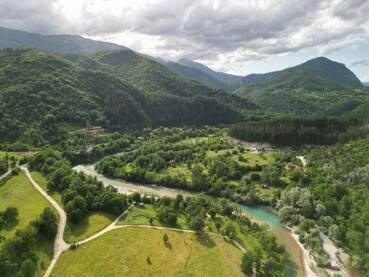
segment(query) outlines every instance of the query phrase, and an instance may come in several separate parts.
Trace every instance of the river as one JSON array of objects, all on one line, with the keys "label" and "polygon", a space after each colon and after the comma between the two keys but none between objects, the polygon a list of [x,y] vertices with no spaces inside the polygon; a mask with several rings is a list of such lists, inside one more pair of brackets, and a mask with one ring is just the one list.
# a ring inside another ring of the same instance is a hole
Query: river
[{"label": "river", "polygon": [[[300,246],[292,235],[291,231],[284,227],[281,223],[277,214],[276,211],[269,207],[265,207],[261,206],[257,207],[253,207],[237,204],[240,209],[252,220],[269,225],[272,232],[276,237],[279,243],[284,246],[289,256],[289,260],[285,267],[286,277],[291,277],[316,276],[310,269],[306,269],[305,263],[309,258],[305,256]],[[105,185],[110,185],[116,188],[120,193],[127,194],[136,192],[162,196],[176,197],[179,193],[186,197],[195,195],[196,193],[186,191],[178,189],[169,188],[155,185],[144,185],[125,181],[125,180],[114,178],[109,178],[100,174],[95,170],[94,165],[90,164],[91,165],[79,165],[72,168],[76,171],[81,171],[90,176],[94,176]],[[362,275],[352,267],[351,263],[348,259],[345,263],[345,268],[348,276],[357,277]]]},{"label": "river", "polygon": [[[304,272],[303,254],[298,244],[292,236],[290,231],[284,228],[274,210],[266,207],[250,207],[238,204],[241,210],[247,214],[252,219],[258,222],[268,224],[280,244],[284,246],[289,256],[289,261],[286,266],[286,277],[301,277],[305,275]],[[106,185],[113,185],[120,193],[127,194],[135,192],[158,195],[159,196],[165,196],[174,197],[179,194],[181,194],[186,197],[196,194],[184,190],[168,188],[155,185],[145,185],[132,183],[121,179],[108,178],[96,172],[94,165],[79,165],[73,168],[74,170],[83,172],[88,175],[95,177]]]}]

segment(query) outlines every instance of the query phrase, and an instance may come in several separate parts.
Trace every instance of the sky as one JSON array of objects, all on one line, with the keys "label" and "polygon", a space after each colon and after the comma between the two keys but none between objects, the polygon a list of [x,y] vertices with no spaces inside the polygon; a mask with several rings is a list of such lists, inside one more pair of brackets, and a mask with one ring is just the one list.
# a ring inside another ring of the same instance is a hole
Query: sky
[{"label": "sky", "polygon": [[299,64],[311,58],[322,56],[344,63],[363,81],[369,82],[369,0],[180,0],[0,0],[0,26],[43,34],[77,34],[90,38],[117,43],[128,47],[138,52],[170,60],[177,60],[181,58],[188,58],[205,64],[216,70],[241,75],[273,71]]}]

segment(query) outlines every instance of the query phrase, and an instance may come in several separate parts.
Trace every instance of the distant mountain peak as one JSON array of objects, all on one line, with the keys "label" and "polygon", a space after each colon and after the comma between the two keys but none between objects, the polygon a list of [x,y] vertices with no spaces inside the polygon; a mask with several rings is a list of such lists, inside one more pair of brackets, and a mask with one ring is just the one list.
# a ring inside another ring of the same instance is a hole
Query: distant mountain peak
[{"label": "distant mountain peak", "polygon": [[126,48],[126,47],[112,43],[93,40],[85,38],[79,35],[67,34],[49,35],[39,34],[16,30],[3,27],[0,27],[0,49],[13,48],[25,48],[36,49],[53,53],[70,53],[88,55],[103,51]]},{"label": "distant mountain peak", "polygon": [[328,81],[332,81],[343,86],[350,87],[358,88],[362,88],[362,84],[355,74],[350,70],[342,63],[334,61],[322,56],[322,57],[313,58],[297,66],[278,71],[271,72],[263,74],[250,74],[246,76],[243,80],[245,85],[253,85],[262,84],[271,81],[275,80],[283,76],[293,68],[302,68],[314,75],[320,78]]}]

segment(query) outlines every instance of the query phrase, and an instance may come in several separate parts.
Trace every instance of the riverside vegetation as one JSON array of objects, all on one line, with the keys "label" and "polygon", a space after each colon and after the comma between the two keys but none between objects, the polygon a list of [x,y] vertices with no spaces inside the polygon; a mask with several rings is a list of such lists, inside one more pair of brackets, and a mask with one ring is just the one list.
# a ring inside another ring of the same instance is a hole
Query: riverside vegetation
[{"label": "riverside vegetation", "polygon": [[[80,173],[73,172],[68,162],[59,155],[61,154],[46,148],[28,159],[29,167],[33,170],[37,170],[43,173],[48,178],[48,190],[60,193],[63,205],[71,222],[76,223],[81,222],[85,216],[94,211],[102,211],[117,215],[122,213],[132,201],[154,206],[152,217],[148,218],[149,223],[155,220],[161,225],[180,229],[184,227],[193,230],[197,235],[200,242],[205,239],[212,243],[212,239],[206,239],[206,229],[225,236],[230,240],[236,240],[247,249],[248,262],[241,262],[241,250],[231,250],[237,253],[235,265],[245,272],[255,271],[262,276],[280,276],[284,269],[285,254],[283,248],[277,245],[275,238],[265,228],[251,222],[241,215],[239,210],[225,199],[219,202],[203,196],[185,199],[179,195],[174,199],[165,197],[158,199],[150,197],[143,197],[139,194],[134,194],[128,197],[119,194],[111,187],[105,187],[95,179]],[[55,236],[57,217],[51,208],[45,208],[39,218],[31,222],[21,231],[17,231],[14,237],[7,238],[0,245],[0,266],[2,275],[9,276],[16,274],[23,276],[28,276],[43,271],[45,264],[40,264],[44,244]],[[16,189],[10,180],[5,185],[7,189],[12,190]],[[183,226],[178,225],[182,215],[185,219]],[[33,197],[30,192],[29,201],[34,201]],[[26,183],[28,191],[33,188]],[[207,218],[207,214],[211,214],[211,219]],[[20,214],[25,212],[20,208]],[[18,247],[17,243],[24,243]],[[21,255],[16,251],[23,251]],[[41,199],[42,197],[33,192]]]},{"label": "riverside vegetation", "polygon": [[[286,254],[266,228],[249,222],[232,203],[251,205],[269,205],[276,208],[283,223],[292,227],[321,268],[331,268],[330,260],[322,245],[321,235],[325,234],[338,246],[342,247],[351,255],[354,266],[369,277],[368,214],[368,114],[369,92],[346,67],[323,58],[280,72],[246,77],[221,75],[228,81],[223,84],[203,76],[207,80],[226,91],[208,86],[198,81],[184,78],[171,71],[169,66],[126,49],[99,52],[86,56],[76,53],[51,54],[37,50],[8,49],[0,51],[0,151],[0,254],[0,276],[42,276],[53,257],[53,242],[57,229],[58,216],[47,201],[36,191],[23,173],[16,169],[18,164],[27,165],[37,183],[54,198],[67,214],[68,220],[64,238],[74,246],[59,257],[54,273],[61,275],[64,269],[76,276],[96,261],[86,261],[84,269],[70,262],[100,251],[107,242],[117,243],[130,249],[138,249],[128,271],[119,271],[140,274],[147,269],[159,274],[166,268],[183,268],[183,261],[168,258],[168,245],[188,253],[188,247],[179,242],[181,237],[197,250],[188,264],[193,275],[212,274],[204,269],[202,256],[218,265],[224,274],[230,273],[263,276],[284,276]],[[196,192],[200,196],[188,198],[156,198],[135,194],[127,196],[87,175],[73,171],[72,164],[95,162],[99,174],[145,184],[153,184]],[[138,238],[154,237],[152,248],[159,243],[164,263],[159,265],[150,252],[143,252],[144,245],[131,237],[136,230]],[[115,230],[79,247],[78,242],[89,237],[109,225],[127,210],[114,228],[124,225],[135,225],[134,229]],[[102,132],[94,135],[82,131],[89,127],[96,127]],[[122,265],[113,254],[110,267],[106,271]],[[195,75],[182,67],[180,75]],[[142,201],[143,207],[127,208]],[[143,266],[132,272],[135,262]],[[207,72],[215,79],[221,73]],[[167,228],[182,230],[183,234],[175,232]],[[296,157],[304,155],[305,163]],[[242,246],[238,250],[233,241]]]}]

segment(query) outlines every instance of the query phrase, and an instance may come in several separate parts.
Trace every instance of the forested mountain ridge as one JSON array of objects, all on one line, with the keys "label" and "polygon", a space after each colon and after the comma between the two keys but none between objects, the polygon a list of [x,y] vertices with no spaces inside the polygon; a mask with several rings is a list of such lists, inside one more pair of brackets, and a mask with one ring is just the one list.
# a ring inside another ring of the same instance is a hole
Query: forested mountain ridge
[{"label": "forested mountain ridge", "polygon": [[203,64],[184,58],[183,58],[178,61],[178,64],[180,64],[189,68],[200,70],[215,79],[216,79],[221,82],[226,86],[226,91],[231,92],[239,88],[242,84],[242,80],[243,76],[234,75],[216,71]]},{"label": "forested mountain ridge", "polygon": [[53,53],[74,53],[87,55],[97,53],[95,52],[124,48],[126,47],[119,45],[107,42],[104,42],[87,39],[81,36],[75,35],[44,35],[26,32],[0,27],[0,50],[8,48],[23,48],[36,49]]},{"label": "forested mountain ridge", "polygon": [[293,67],[278,71],[271,72],[263,74],[251,74],[244,77],[243,82],[246,86],[250,85],[254,85],[261,84],[278,79],[287,74],[292,70],[294,70],[297,68],[303,69],[312,74],[325,80],[332,81],[344,86],[356,88],[362,88],[363,86],[360,81],[352,71],[347,68],[344,64],[336,62],[324,57],[319,57],[307,61],[299,65]]},{"label": "forested mountain ridge", "polygon": [[192,61],[188,59],[182,58],[184,59],[180,59],[178,63],[194,68],[196,68],[203,71],[207,73],[211,76],[221,81],[226,83],[230,83],[240,81],[241,77],[243,76],[239,76],[215,71],[204,65],[200,63]]},{"label": "forested mountain ridge", "polygon": [[184,78],[176,74],[161,64],[151,59],[149,59],[129,49],[123,49],[104,52],[100,52],[93,56],[86,57],[78,61],[83,67],[106,70],[126,81],[148,95],[173,96],[189,96],[193,97],[198,96],[215,97],[225,103],[231,104],[236,108],[255,110],[257,106],[244,99],[230,95],[219,89],[209,87],[198,81]]},{"label": "forested mountain ridge", "polygon": [[213,77],[200,69],[194,68],[187,66],[174,62],[163,62],[162,64],[174,72],[181,76],[183,76],[187,78],[197,80],[211,87],[216,88],[222,89],[226,91],[231,91],[231,88],[225,83]]},{"label": "forested mountain ridge", "polygon": [[242,87],[234,93],[272,112],[296,115],[304,115],[308,114],[321,115],[339,116],[353,112],[357,109],[361,110],[361,108],[369,103],[369,94],[365,89],[352,88],[340,85],[336,82],[324,79],[316,75],[301,67],[295,67],[290,69],[278,78],[264,83]]},{"label": "forested mountain ridge", "polygon": [[54,143],[61,138],[63,132],[59,128],[65,124],[81,126],[100,125],[120,128],[149,126],[196,125],[231,123],[242,120],[244,111],[256,107],[226,94],[222,91],[209,88],[199,83],[181,78],[160,65],[141,57],[131,52],[106,52],[85,60],[76,54],[74,63],[59,56],[35,50],[10,50],[0,51],[0,135],[2,142],[11,142],[18,140],[38,145],[48,142]]},{"label": "forested mountain ridge", "polygon": [[[35,49],[52,53],[66,54],[67,53],[83,55],[92,55],[98,52],[119,49],[128,49],[124,46],[107,42],[88,39],[78,35],[60,34],[62,35],[45,35],[27,32],[0,27],[0,35],[1,39],[0,44],[0,50],[10,48],[31,49]],[[213,71],[205,66],[197,63],[188,64],[189,60],[184,59],[177,63],[166,61],[141,54],[145,58],[151,59],[162,64],[174,72],[181,76],[199,81],[206,85],[227,91],[232,91],[240,86],[238,85],[234,86],[234,82],[239,80],[243,77]],[[199,64],[202,68],[197,68]]]}]

